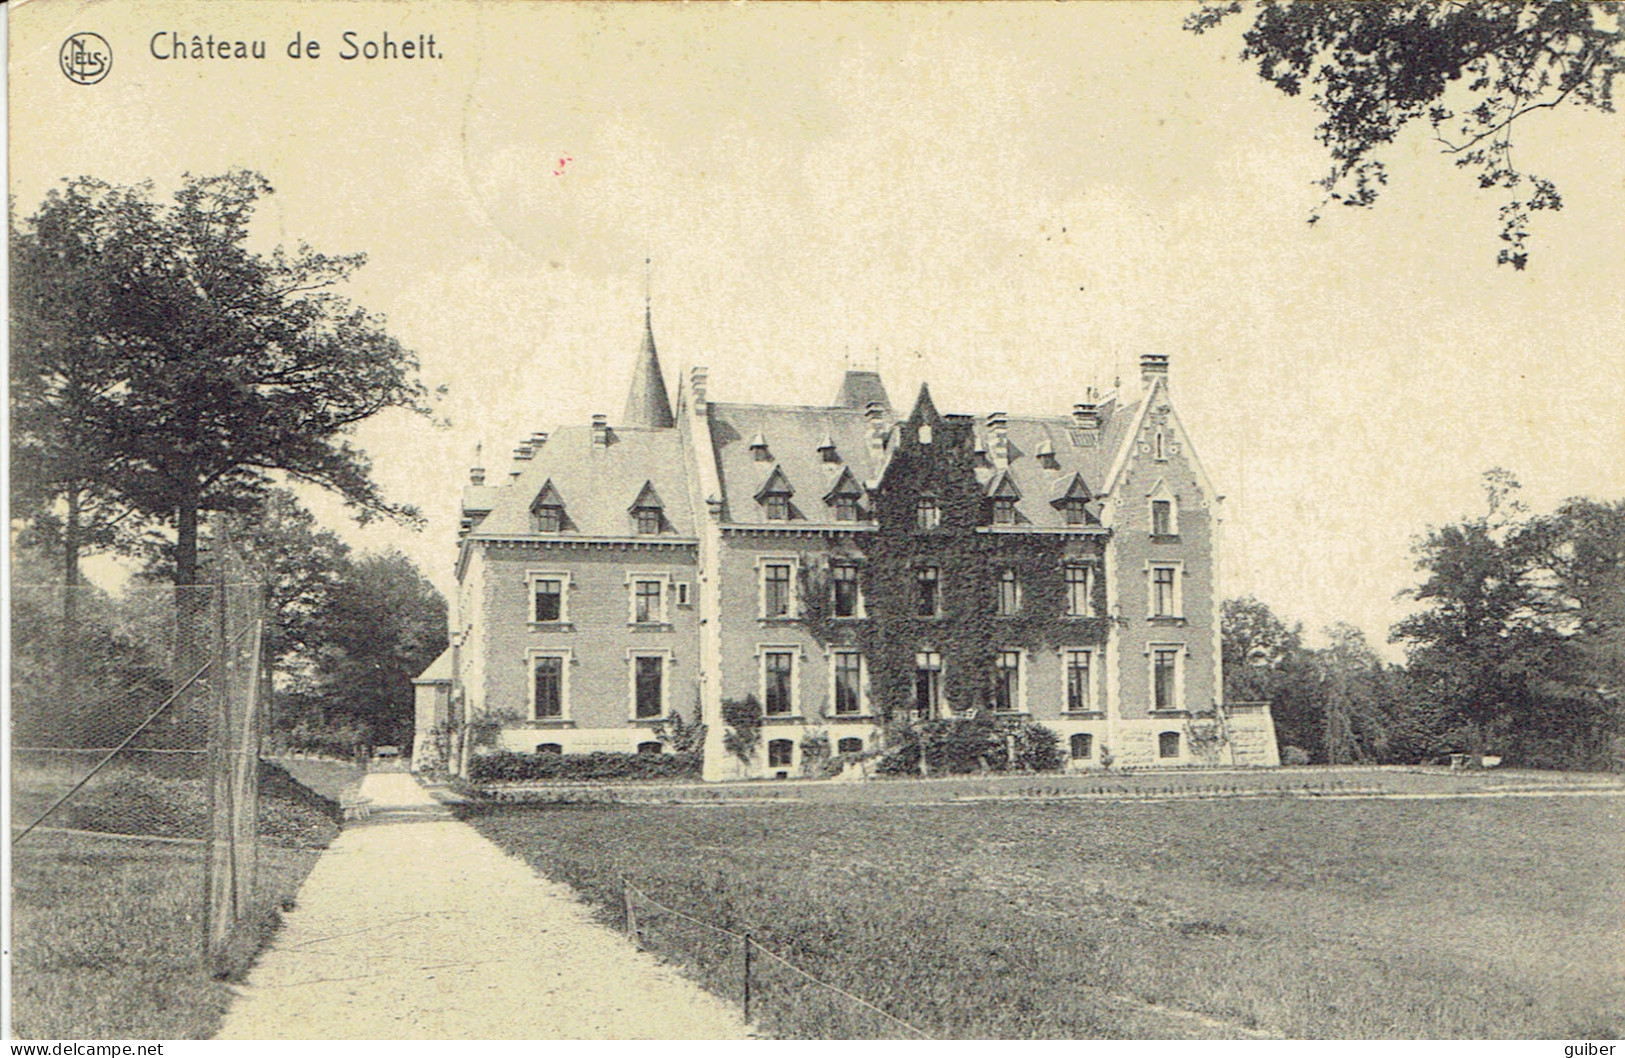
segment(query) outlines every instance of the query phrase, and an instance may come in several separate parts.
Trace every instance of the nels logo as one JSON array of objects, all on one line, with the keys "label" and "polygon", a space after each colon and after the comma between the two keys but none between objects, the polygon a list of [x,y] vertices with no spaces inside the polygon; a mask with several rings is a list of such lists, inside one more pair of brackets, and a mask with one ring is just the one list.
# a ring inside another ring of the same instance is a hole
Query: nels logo
[{"label": "nels logo", "polygon": [[107,41],[97,33],[87,31],[73,34],[64,41],[59,56],[59,65],[62,72],[70,81],[85,85],[94,84],[105,78],[110,70],[112,62],[112,51]]}]

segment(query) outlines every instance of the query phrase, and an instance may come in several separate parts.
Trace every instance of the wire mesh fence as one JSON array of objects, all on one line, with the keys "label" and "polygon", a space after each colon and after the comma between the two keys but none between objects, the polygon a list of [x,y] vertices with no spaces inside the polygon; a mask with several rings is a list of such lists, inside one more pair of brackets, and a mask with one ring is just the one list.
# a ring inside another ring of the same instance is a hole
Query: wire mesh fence
[{"label": "wire mesh fence", "polygon": [[258,854],[258,760],[268,677],[263,651],[264,588],[228,567],[215,583],[185,586],[135,584],[112,593],[90,585],[13,585],[11,598],[12,848],[14,859],[61,857],[116,843],[191,847],[173,857],[171,869],[194,875],[196,903],[183,917],[196,926],[199,956],[211,967],[220,963],[254,900]]},{"label": "wire mesh fence", "polygon": [[927,1039],[929,1034],[855,994],[815,976],[752,937],[749,932],[721,927],[660,903],[622,879],[627,933],[640,948],[682,960],[701,981],[718,993],[739,999],[745,1020],[779,1037],[833,1039]]}]

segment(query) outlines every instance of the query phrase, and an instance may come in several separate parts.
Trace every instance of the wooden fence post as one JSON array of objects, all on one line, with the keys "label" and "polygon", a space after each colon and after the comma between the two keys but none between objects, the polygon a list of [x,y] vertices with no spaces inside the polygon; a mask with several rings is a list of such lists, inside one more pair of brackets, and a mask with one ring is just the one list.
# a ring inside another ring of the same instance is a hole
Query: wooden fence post
[{"label": "wooden fence post", "polygon": [[743,1016],[746,1023],[750,1022],[751,994],[751,939],[748,933],[743,935]]},{"label": "wooden fence post", "polygon": [[641,939],[638,928],[635,908],[632,895],[632,891],[629,881],[623,879],[623,895],[628,933],[637,949],[642,950]]}]

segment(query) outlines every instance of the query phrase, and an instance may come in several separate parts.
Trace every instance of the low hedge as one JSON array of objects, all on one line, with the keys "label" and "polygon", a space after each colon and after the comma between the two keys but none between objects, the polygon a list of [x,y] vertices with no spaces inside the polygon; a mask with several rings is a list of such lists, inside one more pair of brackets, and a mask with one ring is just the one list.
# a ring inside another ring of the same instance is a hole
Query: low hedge
[{"label": "low hedge", "polygon": [[698,753],[676,753],[650,754],[599,752],[587,754],[528,754],[502,751],[474,757],[470,763],[470,779],[476,783],[491,782],[605,781],[622,780],[663,780],[695,778],[700,774],[702,756]]}]

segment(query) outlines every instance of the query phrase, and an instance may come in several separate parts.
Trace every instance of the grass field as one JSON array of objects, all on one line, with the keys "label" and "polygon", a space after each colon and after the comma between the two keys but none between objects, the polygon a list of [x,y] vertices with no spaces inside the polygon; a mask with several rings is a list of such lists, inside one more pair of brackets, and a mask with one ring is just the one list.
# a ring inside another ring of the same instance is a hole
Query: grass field
[{"label": "grass field", "polygon": [[[1615,1038],[1625,1029],[1625,801],[1617,796],[1404,801],[1247,799],[1156,803],[782,804],[701,807],[532,806],[484,809],[469,816],[482,833],[597,904],[606,920],[620,925],[623,876],[654,899],[704,920],[751,933],[759,942],[935,1036],[960,1038],[1228,1036],[1255,1033],[1294,1038]],[[850,1018],[759,957],[753,1019],[775,1036],[894,1035],[872,1017]],[[736,943],[666,916],[643,916],[650,945],[722,994],[737,996],[741,971]]]},{"label": "grass field", "polygon": [[[215,1033],[230,996],[227,983],[206,971],[200,959],[202,847],[198,845],[76,835],[41,830],[12,847],[12,1034],[24,1038],[207,1038]],[[226,976],[243,972],[278,923],[278,912],[290,904],[323,847],[338,833],[336,808],[273,767],[262,769],[257,902],[234,941]],[[187,839],[203,834],[205,800],[200,780],[120,766],[108,769],[48,820],[48,826]],[[14,824],[33,821],[76,777],[73,769],[57,766],[12,769]],[[359,768],[352,775],[328,774],[328,782],[359,781]]]}]

